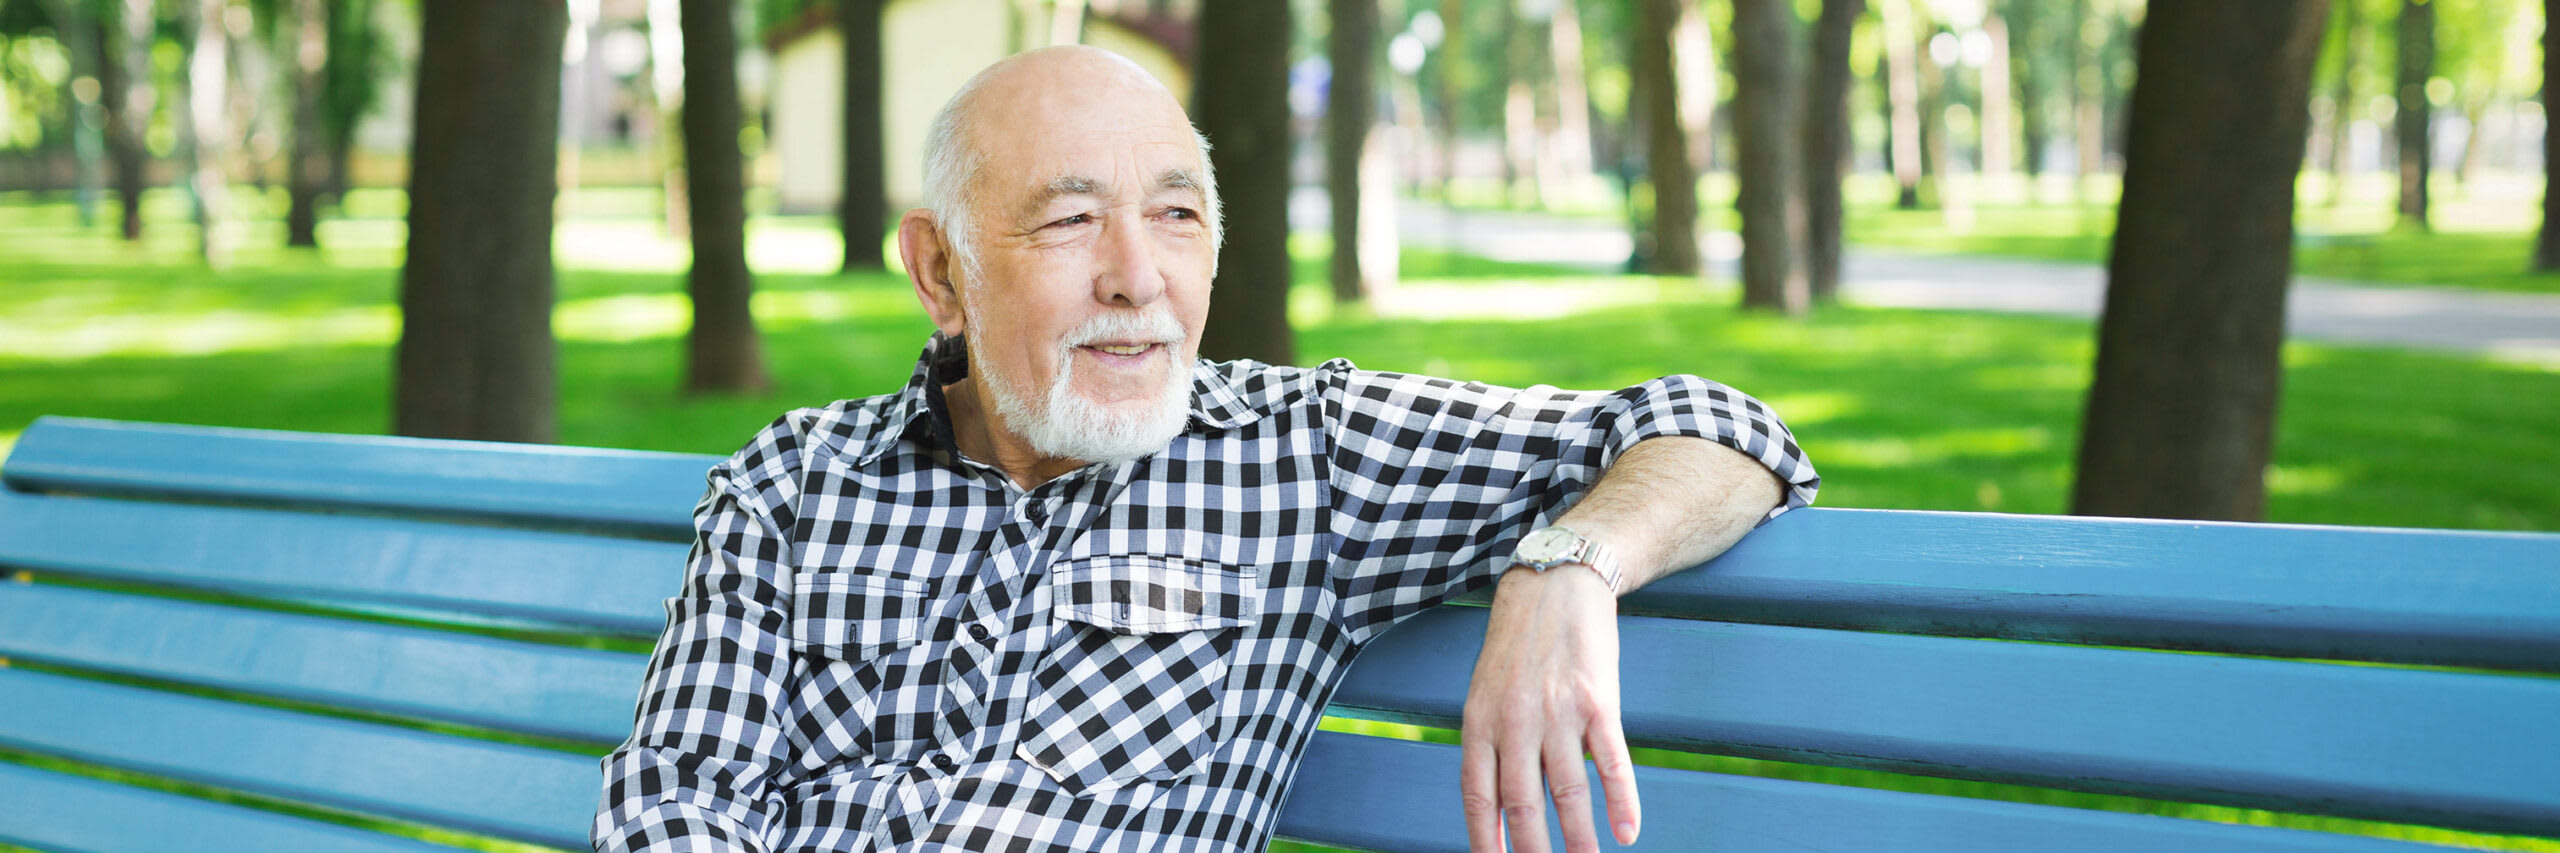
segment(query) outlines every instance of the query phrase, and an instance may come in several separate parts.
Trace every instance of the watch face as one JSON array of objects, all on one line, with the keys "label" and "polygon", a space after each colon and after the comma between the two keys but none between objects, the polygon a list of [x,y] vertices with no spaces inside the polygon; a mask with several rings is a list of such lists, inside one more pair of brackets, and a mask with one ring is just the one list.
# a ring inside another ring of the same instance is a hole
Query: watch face
[{"label": "watch face", "polygon": [[1546,527],[1533,532],[1524,538],[1514,556],[1521,561],[1535,563],[1546,563],[1561,559],[1567,554],[1578,538],[1571,530],[1555,527]]}]

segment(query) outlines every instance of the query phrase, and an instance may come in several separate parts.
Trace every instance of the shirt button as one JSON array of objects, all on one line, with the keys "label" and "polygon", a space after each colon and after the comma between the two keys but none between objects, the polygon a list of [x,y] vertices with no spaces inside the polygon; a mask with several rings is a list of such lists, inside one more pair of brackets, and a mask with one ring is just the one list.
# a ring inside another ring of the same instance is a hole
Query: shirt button
[{"label": "shirt button", "polygon": [[992,632],[988,627],[981,623],[970,625],[968,632],[973,639],[980,641],[988,640],[991,636]]},{"label": "shirt button", "polygon": [[937,753],[931,759],[931,763],[938,769],[944,772],[951,772],[957,768],[958,762],[950,755],[946,753]]},{"label": "shirt button", "polygon": [[1049,510],[1044,502],[1035,502],[1027,505],[1024,511],[1024,516],[1034,525],[1045,524]]}]

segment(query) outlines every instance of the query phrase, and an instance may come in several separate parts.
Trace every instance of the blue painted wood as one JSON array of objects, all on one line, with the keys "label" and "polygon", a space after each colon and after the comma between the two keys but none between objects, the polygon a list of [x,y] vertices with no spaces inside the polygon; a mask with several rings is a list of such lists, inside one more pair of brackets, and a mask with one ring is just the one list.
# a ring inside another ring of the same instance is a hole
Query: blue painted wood
[{"label": "blue painted wood", "polygon": [[[1637,772],[1644,828],[1633,850],[1812,850],[1980,853],[2088,850],[2175,853],[2194,851],[2411,851],[2441,849],[2407,842],[2149,816],[1864,789],[1640,766]],[[1467,840],[1458,793],[1460,754],[1458,747],[1321,731],[1312,741],[1276,830],[1284,837],[1363,849],[1461,853]],[[1594,826],[1608,839],[1606,815],[1594,804]],[[1550,807],[1550,849],[1562,850]]]},{"label": "blue painted wood", "polygon": [[[2376,667],[1625,617],[1620,622],[1623,720],[1632,741],[1674,748],[2501,832],[2560,836],[2560,725],[2560,680]],[[1362,653],[1332,702],[1338,712],[1455,727],[1482,638],[1485,610],[1461,607],[1428,611],[1395,628]]]},{"label": "blue painted wood", "polygon": [[62,853],[167,853],[178,849],[198,853],[277,853],[281,851],[330,851],[334,853],[456,853],[454,848],[301,818],[0,762],[0,842]]},{"label": "blue painted wood", "polygon": [[640,655],[508,641],[454,633],[34,584],[0,583],[0,656],[266,695],[325,705],[545,736],[612,744],[628,734],[646,659]]},{"label": "blue painted wood", "polygon": [[351,436],[49,417],[40,418],[19,437],[0,478],[16,490],[151,495],[499,517],[514,521],[640,530],[663,539],[684,540],[691,535],[690,511],[704,491],[704,474],[717,459],[709,456],[555,446]]},{"label": "blue painted wood", "polygon": [[686,545],[591,535],[371,517],[0,491],[0,566],[192,587],[231,593],[293,599],[339,599],[491,615],[654,637],[664,623],[663,599],[677,591]]},{"label": "blue painted wood", "polygon": [[1759,529],[1705,568],[1669,576],[1624,600],[1624,612],[1748,622],[2325,658],[2560,672],[2560,535],[1809,508],[1788,513]]},{"label": "blue painted wood", "polygon": [[20,669],[0,670],[0,745],[220,787],[559,847],[582,846],[600,788],[598,758],[122,686]]}]

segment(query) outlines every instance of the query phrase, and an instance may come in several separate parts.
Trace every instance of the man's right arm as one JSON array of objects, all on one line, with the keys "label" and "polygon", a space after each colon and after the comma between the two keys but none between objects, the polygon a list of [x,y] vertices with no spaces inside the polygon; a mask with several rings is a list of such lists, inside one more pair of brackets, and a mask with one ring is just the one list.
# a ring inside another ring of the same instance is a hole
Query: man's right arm
[{"label": "man's right arm", "polygon": [[597,851],[763,851],[765,829],[779,818],[782,803],[772,782],[789,749],[779,718],[793,662],[788,633],[791,550],[788,538],[754,491],[742,489],[726,463],[711,472],[711,489],[696,510],[697,536],[680,594],[666,602],[668,622],[650,662],[631,738],[603,761],[605,791],[590,836]]}]

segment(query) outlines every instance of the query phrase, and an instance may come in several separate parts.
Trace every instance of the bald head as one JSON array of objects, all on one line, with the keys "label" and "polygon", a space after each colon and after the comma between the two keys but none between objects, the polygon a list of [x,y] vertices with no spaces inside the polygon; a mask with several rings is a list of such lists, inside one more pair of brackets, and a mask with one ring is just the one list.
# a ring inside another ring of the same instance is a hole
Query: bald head
[{"label": "bald head", "polygon": [[1030,171],[1008,169],[1004,179],[1032,181],[1035,193],[1091,189],[1095,176],[1060,171],[1055,156],[1075,134],[1109,133],[1127,137],[1127,145],[1141,145],[1175,135],[1191,148],[1186,159],[1198,166],[1156,176],[1159,180],[1197,187],[1206,198],[1206,219],[1214,243],[1223,241],[1218,196],[1207,158],[1208,142],[1193,129],[1179,100],[1159,81],[1130,59],[1103,49],[1078,44],[1033,50],[1003,59],[970,78],[934,117],[925,141],[924,201],[963,269],[975,269],[974,236],[979,219],[991,212],[983,208],[989,162],[1020,163]]}]

